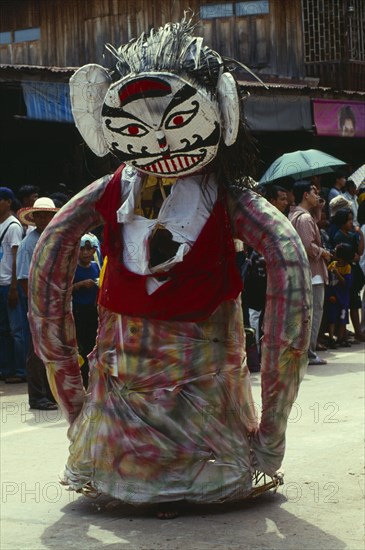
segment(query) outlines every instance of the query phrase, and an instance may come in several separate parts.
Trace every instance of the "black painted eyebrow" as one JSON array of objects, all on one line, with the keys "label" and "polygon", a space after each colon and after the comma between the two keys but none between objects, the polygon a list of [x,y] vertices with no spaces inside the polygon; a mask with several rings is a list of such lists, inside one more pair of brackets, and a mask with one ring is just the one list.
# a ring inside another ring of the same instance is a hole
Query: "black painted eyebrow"
[{"label": "black painted eyebrow", "polygon": [[[161,126],[173,108],[185,101],[196,94],[197,90],[191,86],[186,83],[173,97],[166,109],[162,118],[161,122]],[[129,113],[125,111],[121,107],[117,108],[109,106],[104,103],[102,110],[102,116],[108,116],[112,118],[128,117],[139,122],[144,124],[152,129],[152,126],[148,125],[147,123],[136,116]]]},{"label": "black painted eyebrow", "polygon": [[134,120],[152,129],[152,126],[151,126],[143,120],[136,116],[131,113],[129,113],[121,108],[109,107],[111,106],[104,105],[102,109],[102,116],[113,118],[129,118]]},{"label": "black painted eyebrow", "polygon": [[163,123],[168,115],[174,107],[180,104],[196,94],[197,90],[191,86],[186,83],[174,96],[169,104],[166,109],[162,119],[161,124]]}]

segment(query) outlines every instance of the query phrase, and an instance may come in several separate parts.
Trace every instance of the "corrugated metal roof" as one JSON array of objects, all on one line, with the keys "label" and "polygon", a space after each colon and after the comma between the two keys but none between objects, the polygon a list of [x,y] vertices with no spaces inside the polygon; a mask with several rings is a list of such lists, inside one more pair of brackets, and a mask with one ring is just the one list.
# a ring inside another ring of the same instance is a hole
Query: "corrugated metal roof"
[{"label": "corrugated metal roof", "polygon": [[60,67],[48,66],[26,65],[18,65],[0,64],[0,82],[6,82],[19,83],[23,81],[38,79],[36,80],[59,82],[68,82],[70,77],[79,67]]},{"label": "corrugated metal roof", "polygon": [[[339,90],[329,87],[313,86],[314,79],[310,78],[302,81],[295,81],[293,82],[288,79],[276,77],[269,78],[260,76],[266,80],[265,85],[270,89],[266,89],[261,83],[256,81],[243,79],[236,75],[238,81],[241,86],[248,90],[255,90],[255,93],[265,94],[276,93],[295,93],[315,97],[332,97],[338,99],[342,97],[352,97],[365,98],[365,92],[354,90]],[[38,75],[42,76],[42,80],[46,79],[49,75],[55,82],[64,79],[64,81],[80,67],[60,67],[52,66],[22,65],[0,64],[0,81],[12,80],[20,82],[23,75],[26,80],[30,76]]]},{"label": "corrugated metal roof", "polygon": [[302,84],[298,83],[280,82],[271,82],[267,81],[263,83],[270,89],[268,91],[261,83],[247,80],[238,79],[239,84],[246,89],[254,89],[256,94],[258,92],[265,94],[272,92],[281,91],[299,93],[305,93],[305,95],[313,95],[324,96],[330,94],[336,97],[343,96],[352,96],[356,95],[363,98],[365,97],[365,92],[354,90],[339,90],[334,88],[308,85],[304,80]]},{"label": "corrugated metal roof", "polygon": [[0,70],[4,70],[27,71],[36,72],[38,71],[56,73],[75,72],[79,67],[61,67],[49,66],[27,65],[22,65],[0,64]]}]

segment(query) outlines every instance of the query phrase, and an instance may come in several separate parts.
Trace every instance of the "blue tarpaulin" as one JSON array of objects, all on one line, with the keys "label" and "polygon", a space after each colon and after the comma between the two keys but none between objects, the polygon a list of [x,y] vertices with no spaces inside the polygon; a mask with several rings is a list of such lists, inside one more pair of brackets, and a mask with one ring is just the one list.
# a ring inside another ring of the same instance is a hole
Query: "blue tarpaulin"
[{"label": "blue tarpaulin", "polygon": [[22,82],[22,88],[27,111],[27,118],[31,119],[47,121],[64,122],[72,123],[74,122],[71,110],[71,106],[69,92],[69,87],[68,83],[43,82],[33,81]]}]

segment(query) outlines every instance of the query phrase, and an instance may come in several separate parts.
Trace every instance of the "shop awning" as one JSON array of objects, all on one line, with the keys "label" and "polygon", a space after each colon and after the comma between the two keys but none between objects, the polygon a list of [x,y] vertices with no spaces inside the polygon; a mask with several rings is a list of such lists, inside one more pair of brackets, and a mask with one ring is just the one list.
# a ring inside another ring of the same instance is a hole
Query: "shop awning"
[{"label": "shop awning", "polygon": [[244,115],[251,130],[259,132],[308,131],[313,131],[313,126],[310,97],[305,97],[292,95],[284,96],[275,95],[269,96],[251,96],[244,101]]}]

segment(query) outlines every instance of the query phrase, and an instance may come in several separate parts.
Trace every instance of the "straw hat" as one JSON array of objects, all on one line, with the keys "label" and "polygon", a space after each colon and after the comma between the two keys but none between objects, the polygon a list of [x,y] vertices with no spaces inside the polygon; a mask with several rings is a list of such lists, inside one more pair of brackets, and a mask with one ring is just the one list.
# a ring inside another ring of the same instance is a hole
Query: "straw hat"
[{"label": "straw hat", "polygon": [[20,222],[24,225],[35,225],[33,217],[34,212],[57,212],[60,208],[56,208],[53,200],[47,197],[40,197],[35,201],[33,206],[20,209],[17,213],[18,218]]}]

